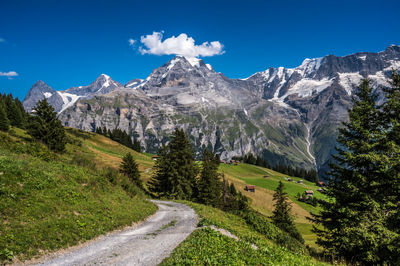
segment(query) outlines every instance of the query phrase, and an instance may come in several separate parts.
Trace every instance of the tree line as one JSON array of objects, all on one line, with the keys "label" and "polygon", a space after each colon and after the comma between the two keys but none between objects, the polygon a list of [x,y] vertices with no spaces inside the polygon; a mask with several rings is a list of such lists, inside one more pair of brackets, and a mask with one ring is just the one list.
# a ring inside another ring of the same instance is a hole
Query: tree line
[{"label": "tree line", "polygon": [[113,140],[121,144],[138,152],[141,152],[141,148],[140,143],[137,139],[132,140],[131,136],[125,131],[122,130],[118,128],[116,128],[112,130],[108,129],[104,126],[105,127],[97,127],[95,132],[104,136],[108,137]]},{"label": "tree line", "polygon": [[173,199],[189,200],[205,204],[225,210],[234,210],[238,211],[247,209],[248,205],[248,200],[243,194],[235,189],[234,185],[229,183],[222,174],[218,173],[218,167],[220,162],[219,157],[215,155],[207,149],[203,151],[201,164],[195,161],[193,148],[188,138],[182,129],[176,129],[173,134],[169,143],[161,147],[158,153],[158,158],[154,166],[155,172],[148,184],[148,189],[155,197],[159,197]]},{"label": "tree line", "polygon": [[294,176],[302,178],[311,182],[319,182],[318,173],[315,169],[306,169],[298,167],[293,167],[289,165],[283,164],[271,164],[266,160],[259,156],[255,156],[251,153],[241,156],[236,156],[232,157],[233,160],[242,161],[242,162],[263,167],[268,168],[273,170],[287,175]]},{"label": "tree line", "polygon": [[21,102],[10,94],[9,95],[1,94],[0,99],[0,130],[4,131],[8,131],[10,126],[26,129],[28,134],[35,140],[40,141],[46,145],[51,150],[57,152],[61,152],[65,150],[65,145],[67,141],[64,128],[61,122],[57,117],[57,114],[52,106],[48,104],[46,99],[39,101],[33,109],[32,113],[28,114],[24,109]]},{"label": "tree line", "polygon": [[349,122],[343,123],[343,127],[339,129],[337,155],[333,156],[334,162],[330,165],[329,182],[326,192],[329,200],[318,200],[323,210],[318,214],[313,214],[314,230],[318,236],[317,243],[324,248],[326,255],[335,259],[343,259],[351,264],[374,265],[400,265],[400,76],[397,72],[393,71],[390,88],[383,89],[386,98],[383,104],[377,104],[378,94],[372,87],[368,79],[363,80],[355,92],[353,98],[353,106],[349,113]]},{"label": "tree line", "polygon": [[7,95],[0,93],[0,130],[4,131],[8,130],[10,126],[13,126],[21,128],[25,128],[28,120],[28,115],[25,111],[22,104],[18,98],[14,98],[11,93]]}]

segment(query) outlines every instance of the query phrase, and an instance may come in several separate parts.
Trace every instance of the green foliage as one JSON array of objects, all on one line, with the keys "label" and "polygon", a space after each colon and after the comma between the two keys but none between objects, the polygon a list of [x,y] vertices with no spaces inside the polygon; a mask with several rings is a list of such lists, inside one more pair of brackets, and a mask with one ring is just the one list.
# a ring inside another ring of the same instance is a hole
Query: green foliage
[{"label": "green foliage", "polygon": [[[38,255],[43,251],[50,251],[71,246],[113,230],[133,223],[143,219],[156,211],[156,206],[145,199],[143,193],[125,176],[120,174],[115,170],[106,169],[98,170],[93,163],[87,164],[95,159],[83,147],[67,144],[66,153],[56,154],[40,143],[34,142],[21,130],[15,128],[13,135],[0,131],[0,220],[4,221],[0,225],[0,265],[16,257],[22,261]],[[50,160],[41,158],[38,154],[46,153]]]},{"label": "green foliage", "polygon": [[[396,89],[388,90],[387,101],[382,110],[376,106],[377,95],[373,91],[368,80],[363,80],[353,98],[354,106],[349,112],[350,121],[339,130],[338,142],[341,146],[337,148],[338,155],[333,157],[337,162],[331,165],[330,180],[328,188],[326,189],[329,199],[319,202],[324,210],[319,214],[313,214],[315,223],[324,227],[314,229],[319,237],[317,243],[322,246],[329,255],[338,257],[354,263],[369,264],[400,263],[398,242],[399,236],[397,229],[390,228],[389,218],[398,210],[399,192],[399,169],[395,166],[398,161],[395,151],[399,154],[399,147],[394,146],[395,141],[389,137],[400,117],[392,116],[398,103]],[[391,106],[391,97],[397,100]]]},{"label": "green foliage", "polygon": [[[12,94],[7,95],[0,93],[0,130],[7,131],[10,125],[15,127],[24,128],[26,125],[27,114],[18,98],[13,98]],[[4,112],[4,115],[1,110],[2,108]]]},{"label": "green foliage", "polygon": [[57,117],[57,115],[52,106],[48,104],[47,100],[43,99],[37,103],[34,109],[34,115],[29,118],[28,132],[34,139],[39,140],[46,144],[51,150],[55,151],[60,152],[64,151],[66,142],[66,137],[64,128],[61,123],[61,122]]},{"label": "green foliage", "polygon": [[304,243],[304,240],[301,235],[297,230],[293,223],[294,219],[290,213],[291,209],[290,203],[288,200],[287,193],[284,192],[284,184],[280,181],[275,193],[273,197],[275,209],[274,208],[272,219],[275,225],[288,233],[293,237],[302,243]]},{"label": "green foliage", "polygon": [[317,171],[315,169],[311,169],[307,170],[303,168],[297,167],[293,167],[289,165],[280,162],[280,160],[270,160],[269,162],[260,156],[255,156],[251,153],[250,153],[242,157],[240,156],[235,156],[231,159],[235,160],[242,161],[242,162],[267,168],[273,169],[275,171],[292,176],[297,176],[312,182],[318,182],[319,180]]},{"label": "green foliage", "polygon": [[219,158],[206,148],[203,153],[203,162],[199,180],[198,183],[198,196],[197,198],[200,203],[217,207],[220,205],[222,193],[222,183],[220,179],[220,175],[218,174]]},{"label": "green foliage", "polygon": [[5,110],[4,106],[1,103],[0,106],[0,130],[3,131],[8,131],[10,123],[6,113]]},{"label": "green foliage", "polygon": [[[315,261],[306,254],[305,248],[295,240],[293,241],[298,243],[297,247],[293,246],[292,252],[282,246],[274,244],[275,240],[285,238],[276,236],[285,234],[288,238],[293,239],[264,218],[258,219],[259,228],[263,228],[267,233],[259,233],[240,216],[229,213],[207,206],[190,202],[184,202],[194,208],[201,220],[198,226],[205,226],[212,225],[227,230],[238,237],[238,241],[223,235],[209,228],[201,228],[193,233],[173,251],[170,257],[163,261],[162,265],[322,265],[322,263]],[[252,217],[263,217],[258,214],[253,213]],[[253,218],[254,221],[259,218]]]},{"label": "green foliage", "polygon": [[131,153],[127,153],[123,158],[123,160],[120,166],[120,172],[126,175],[134,184],[140,188],[144,188],[140,177],[140,173],[138,168],[138,164],[135,161]]},{"label": "green foliage", "polygon": [[176,129],[173,134],[171,141],[168,145],[161,148],[158,154],[159,156],[155,165],[155,173],[148,184],[149,190],[154,193],[159,194],[157,196],[178,199],[195,199],[197,195],[196,177],[198,173],[198,167],[194,160],[194,155],[193,150],[188,138],[182,129]]},{"label": "green foliage", "polygon": [[[124,131],[120,129],[116,128],[111,131],[109,129],[108,131],[106,127],[100,128],[102,127],[97,127],[95,131],[98,134],[108,137],[117,142],[125,146],[134,150],[134,151],[141,152],[141,148],[140,143],[136,138],[133,143],[132,140],[131,136]],[[134,135],[138,133],[134,132],[135,133]]]}]

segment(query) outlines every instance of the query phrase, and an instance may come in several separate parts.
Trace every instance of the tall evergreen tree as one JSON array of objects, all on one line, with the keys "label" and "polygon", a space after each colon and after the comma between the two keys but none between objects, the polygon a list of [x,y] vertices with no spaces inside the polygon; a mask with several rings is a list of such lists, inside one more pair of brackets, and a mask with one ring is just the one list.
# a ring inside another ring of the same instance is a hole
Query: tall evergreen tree
[{"label": "tall evergreen tree", "polygon": [[138,167],[138,165],[134,159],[131,153],[127,153],[123,158],[123,160],[120,166],[120,172],[124,174],[134,183],[138,186],[138,187],[143,188],[143,186],[142,181],[140,177],[140,173]]},{"label": "tall evergreen tree", "polygon": [[327,190],[328,201],[319,201],[323,209],[320,214],[313,214],[314,221],[318,225],[322,225],[323,229],[313,227],[318,236],[317,243],[332,255],[343,258],[350,262],[356,262],[366,264],[380,264],[386,262],[390,253],[389,244],[395,236],[385,225],[386,210],[379,199],[383,191],[381,190],[382,174],[386,171],[388,159],[382,152],[382,133],[376,101],[377,97],[370,86],[369,80],[364,79],[353,97],[353,107],[349,112],[349,123],[344,123],[344,127],[339,130],[338,142],[341,147],[337,147],[338,155],[333,157],[337,163],[331,164],[330,181]]},{"label": "tall evergreen tree", "polygon": [[8,131],[9,127],[9,121],[7,115],[5,111],[5,109],[4,105],[0,102],[0,130],[3,131]]},{"label": "tall evergreen tree", "polygon": [[66,142],[65,130],[61,122],[57,117],[56,113],[51,105],[50,106],[45,98],[37,103],[34,109],[33,116],[31,116],[28,126],[28,133],[34,138],[41,141],[47,145],[51,150],[58,151],[64,151]]},{"label": "tall evergreen tree", "polygon": [[6,112],[11,125],[14,126],[21,128],[23,124],[23,115],[21,111],[16,104],[11,94],[10,94],[5,97]]},{"label": "tall evergreen tree", "polygon": [[159,152],[159,157],[155,166],[155,174],[149,183],[149,190],[157,193],[161,196],[177,199],[193,199],[197,197],[196,178],[198,171],[198,167],[194,160],[194,153],[192,147],[188,138],[185,134],[183,130],[177,129],[174,132],[170,143]]},{"label": "tall evergreen tree", "polygon": [[218,157],[213,154],[212,152],[207,149],[205,149],[202,156],[203,163],[198,184],[198,201],[201,203],[212,206],[217,207],[220,205],[222,189],[222,185],[218,171],[219,161]]},{"label": "tall evergreen tree", "polygon": [[381,201],[387,214],[387,228],[398,234],[393,240],[390,246],[392,252],[391,252],[390,256],[393,262],[400,264],[400,76],[397,71],[393,71],[391,84],[391,88],[384,89],[386,100],[382,107],[382,115],[384,135],[381,139],[382,143],[382,148],[388,159],[386,163],[387,168],[380,181],[381,186],[380,188],[381,194],[378,195],[377,199]]},{"label": "tall evergreen tree", "polygon": [[133,147],[132,147],[135,151],[140,153],[141,152],[141,148],[140,143],[136,138],[133,143]]},{"label": "tall evergreen tree", "polygon": [[287,232],[293,237],[300,241],[301,243],[305,243],[301,235],[298,231],[293,223],[294,219],[290,212],[291,212],[291,205],[288,199],[287,193],[284,192],[284,184],[280,181],[278,186],[273,196],[273,200],[275,201],[273,214],[272,219],[275,225],[283,230]]}]

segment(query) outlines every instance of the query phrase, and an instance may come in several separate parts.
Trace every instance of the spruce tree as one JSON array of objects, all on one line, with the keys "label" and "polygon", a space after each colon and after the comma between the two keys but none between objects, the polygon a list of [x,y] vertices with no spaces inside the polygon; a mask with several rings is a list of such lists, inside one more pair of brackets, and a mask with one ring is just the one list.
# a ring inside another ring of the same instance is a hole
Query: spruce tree
[{"label": "spruce tree", "polygon": [[201,203],[212,206],[217,207],[220,205],[222,189],[222,184],[220,180],[220,176],[218,173],[219,160],[212,152],[207,149],[205,149],[202,156],[203,163],[198,184],[198,201]]},{"label": "spruce tree", "polygon": [[9,121],[7,115],[5,111],[4,105],[0,103],[0,130],[3,131],[8,131],[9,127]]},{"label": "spruce tree", "polygon": [[197,194],[196,183],[196,177],[198,173],[198,167],[194,160],[194,152],[188,138],[185,134],[183,130],[176,129],[173,134],[171,141],[159,154],[159,157],[155,166],[155,174],[150,181],[149,186],[150,191],[156,192],[161,196],[177,199],[186,199],[188,200],[196,198]]},{"label": "spruce tree", "polygon": [[284,192],[284,184],[280,181],[278,186],[273,196],[273,200],[275,201],[273,214],[272,219],[275,225],[281,229],[285,231],[298,240],[302,243],[305,243],[301,235],[298,231],[293,223],[294,219],[290,212],[291,212],[291,205],[288,199],[287,193]]},{"label": "spruce tree", "polygon": [[343,123],[344,127],[339,130],[338,142],[341,146],[337,147],[338,155],[334,156],[335,163],[331,164],[331,170],[329,174],[330,181],[327,190],[328,200],[318,202],[323,206],[320,214],[313,214],[314,222],[324,228],[313,227],[318,236],[317,243],[333,256],[343,258],[349,262],[355,262],[365,264],[380,264],[386,262],[390,253],[390,248],[389,244],[395,236],[385,225],[386,210],[382,202],[381,193],[385,193],[382,189],[382,176],[387,168],[388,159],[382,151],[382,130],[379,112],[376,105],[377,96],[370,87],[369,80],[363,79],[353,98],[353,107],[349,112],[349,123]]},{"label": "spruce tree", "polygon": [[134,159],[131,153],[127,153],[123,158],[123,160],[120,166],[120,172],[126,175],[132,182],[138,186],[138,187],[143,188],[143,185],[140,177],[140,173],[138,167],[138,165]]},{"label": "spruce tree", "polygon": [[11,94],[10,94],[8,95],[7,95],[5,100],[6,108],[6,112],[11,125],[17,127],[21,128],[23,124],[23,115],[21,111],[16,104]]},{"label": "spruce tree", "polygon": [[384,89],[386,100],[382,107],[382,115],[384,135],[381,139],[382,149],[387,156],[388,160],[386,164],[386,171],[382,174],[380,182],[381,186],[380,189],[382,194],[378,194],[377,200],[381,202],[384,209],[386,210],[387,218],[386,224],[389,230],[397,234],[390,244],[389,249],[392,251],[387,256],[391,258],[391,261],[396,262],[396,264],[400,264],[400,76],[397,71],[393,71],[392,76],[391,87]]},{"label": "spruce tree", "polygon": [[61,122],[57,117],[56,113],[51,105],[49,105],[46,99],[43,99],[37,103],[37,104],[34,108],[33,115],[30,117],[28,127],[28,132],[33,138],[41,141],[47,145],[50,149],[59,152],[64,151],[66,142],[65,130]]},{"label": "spruce tree", "polygon": [[133,150],[135,150],[135,151],[140,153],[141,152],[141,148],[140,143],[136,138],[133,143]]}]

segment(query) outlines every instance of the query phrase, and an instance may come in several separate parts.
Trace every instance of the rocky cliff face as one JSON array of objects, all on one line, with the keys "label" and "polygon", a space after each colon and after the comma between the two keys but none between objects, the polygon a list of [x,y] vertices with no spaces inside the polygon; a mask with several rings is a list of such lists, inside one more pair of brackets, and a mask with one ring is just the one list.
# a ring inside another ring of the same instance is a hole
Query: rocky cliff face
[{"label": "rocky cliff face", "polygon": [[191,138],[198,152],[207,147],[211,148],[225,158],[250,153],[258,154],[271,161],[305,167],[316,167],[323,172],[334,149],[337,129],[347,118],[347,110],[351,105],[351,94],[364,76],[371,79],[375,87],[388,86],[387,80],[392,70],[400,68],[400,46],[391,46],[381,53],[359,53],[342,57],[338,57],[331,55],[315,59],[307,59],[297,68],[271,68],[253,75],[246,79],[229,79],[199,59],[178,56],[153,71],[145,80],[135,79],[122,86],[104,74],[89,86],[72,88],[65,91],[54,91],[42,82],[34,85],[24,100],[24,107],[29,111],[40,98],[47,97],[60,114],[59,116],[65,125],[91,131],[100,126],[111,128],[119,127],[137,137],[147,152],[155,152],[164,143],[168,142],[168,136],[176,126],[184,128]]}]

